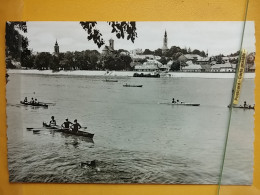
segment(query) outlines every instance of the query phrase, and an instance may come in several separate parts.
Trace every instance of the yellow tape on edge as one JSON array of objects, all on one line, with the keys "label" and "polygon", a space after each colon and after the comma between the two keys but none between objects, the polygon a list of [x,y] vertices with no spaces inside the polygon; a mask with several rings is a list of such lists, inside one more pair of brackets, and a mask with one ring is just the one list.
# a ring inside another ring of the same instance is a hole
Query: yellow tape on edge
[{"label": "yellow tape on edge", "polygon": [[237,78],[236,83],[235,92],[233,102],[233,104],[238,104],[239,100],[240,92],[242,85],[243,78],[244,74],[246,58],[246,51],[244,48],[241,52],[241,54],[239,66]]}]

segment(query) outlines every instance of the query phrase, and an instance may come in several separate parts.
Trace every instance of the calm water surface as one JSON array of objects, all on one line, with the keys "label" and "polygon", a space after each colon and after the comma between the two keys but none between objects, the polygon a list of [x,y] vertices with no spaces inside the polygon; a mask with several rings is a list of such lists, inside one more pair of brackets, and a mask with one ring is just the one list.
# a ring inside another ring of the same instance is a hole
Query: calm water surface
[{"label": "calm water surface", "polygon": [[[69,76],[52,76],[17,74],[10,74],[10,80],[7,85],[8,157],[10,182],[67,182],[90,183],[165,183],[200,184],[213,184],[218,182],[229,113],[227,106],[230,101],[230,93],[232,86],[233,79],[173,78],[141,78],[117,77],[118,83],[103,82],[104,77]],[[253,151],[253,114],[253,110],[234,109],[233,111],[228,148],[223,177],[223,184],[248,184],[252,183]],[[60,125],[67,117],[72,121],[77,118],[80,125],[88,127],[87,131],[95,134],[93,141],[88,139],[45,130],[37,134],[26,130],[26,127],[41,127],[43,121],[49,121],[53,114]],[[29,99],[35,96],[39,101],[56,103],[47,109],[22,106],[18,104],[26,95]],[[254,105],[254,80],[244,80],[241,98]],[[162,105],[157,103],[170,101],[172,97],[186,102],[201,103],[200,107]],[[79,163],[96,160],[97,168],[81,167]],[[127,83],[134,84],[142,84],[144,88],[126,88],[121,85]]]}]

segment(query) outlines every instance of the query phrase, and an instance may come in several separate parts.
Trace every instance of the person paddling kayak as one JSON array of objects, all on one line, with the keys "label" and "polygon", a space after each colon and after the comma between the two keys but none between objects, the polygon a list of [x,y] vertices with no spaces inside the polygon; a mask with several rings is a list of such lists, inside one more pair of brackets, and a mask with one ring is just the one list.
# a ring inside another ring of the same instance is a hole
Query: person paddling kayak
[{"label": "person paddling kayak", "polygon": [[69,118],[66,118],[65,121],[61,126],[64,128],[69,129],[70,127],[70,125],[74,124],[67,119]]},{"label": "person paddling kayak", "polygon": [[54,115],[53,117],[52,115],[51,120],[49,123],[50,128],[51,127],[56,126],[56,120],[54,119]]},{"label": "person paddling kayak", "polygon": [[72,125],[72,131],[74,132],[78,132],[78,131],[81,127],[81,126],[77,121],[77,119],[75,119],[73,124]]},{"label": "person paddling kayak", "polygon": [[28,103],[27,97],[26,96],[23,102],[25,103]]},{"label": "person paddling kayak", "polygon": [[34,104],[34,98],[31,98],[30,104]]}]

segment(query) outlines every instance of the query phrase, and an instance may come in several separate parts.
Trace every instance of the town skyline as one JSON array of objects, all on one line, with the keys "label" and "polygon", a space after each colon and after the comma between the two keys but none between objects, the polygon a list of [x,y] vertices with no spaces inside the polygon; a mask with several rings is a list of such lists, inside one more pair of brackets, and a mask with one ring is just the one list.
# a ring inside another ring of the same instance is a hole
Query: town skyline
[{"label": "town skyline", "polygon": [[[98,28],[101,32],[104,38],[105,44],[99,48],[92,41],[88,41],[87,34],[80,25],[79,22],[27,22],[28,32],[24,34],[29,39],[29,48],[36,52],[53,52],[53,47],[57,39],[60,47],[60,52],[91,50],[96,50],[101,52],[105,45],[108,45],[108,40],[111,38],[115,40],[115,50],[124,49],[129,51],[139,48],[144,51],[146,49],[155,50],[163,47],[163,39],[165,31],[166,30],[168,37],[168,47],[174,46],[178,46],[182,48],[199,49],[209,53],[209,55],[215,55],[222,54],[227,55],[235,52],[239,50],[241,41],[243,22],[136,22],[137,30],[137,38],[133,44],[130,40],[122,39],[117,39],[115,35],[110,32],[111,30],[106,22],[98,22]],[[254,22],[248,21],[246,25],[243,46],[248,52],[255,52],[255,33]]]}]

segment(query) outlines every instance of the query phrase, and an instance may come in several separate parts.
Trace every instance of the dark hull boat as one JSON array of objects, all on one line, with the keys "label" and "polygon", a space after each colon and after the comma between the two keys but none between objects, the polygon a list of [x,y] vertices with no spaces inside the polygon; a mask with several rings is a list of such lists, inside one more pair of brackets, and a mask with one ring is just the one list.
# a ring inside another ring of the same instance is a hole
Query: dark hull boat
[{"label": "dark hull boat", "polygon": [[[233,106],[233,108],[237,108],[247,110],[254,110],[254,106],[245,107],[243,106]],[[226,106],[229,108],[230,108],[230,106]]]},{"label": "dark hull boat", "polygon": [[106,82],[118,82],[118,80],[110,79],[106,79],[102,81]]},{"label": "dark hull boat", "polygon": [[47,104],[39,103],[32,103],[20,101],[21,104],[30,106],[39,107],[43,107],[48,108],[48,105]]},{"label": "dark hull boat", "polygon": [[139,77],[152,78],[160,78],[160,74],[159,73],[157,74],[142,74],[144,73],[137,74],[139,73],[135,73],[134,72],[133,77]]},{"label": "dark hull boat", "polygon": [[200,104],[192,103],[162,103],[164,102],[158,104],[163,104],[177,106],[200,106]]},{"label": "dark hull boat", "polygon": [[25,128],[29,131],[33,131],[33,133],[37,133],[41,131],[43,131],[47,129],[54,130],[56,132],[62,132],[62,133],[71,135],[84,137],[91,138],[91,140],[94,136],[94,134],[82,131],[78,130],[80,131],[74,132],[69,129],[62,128],[61,126],[57,126],[53,127],[50,126],[44,122],[43,124],[43,128]]},{"label": "dark hull boat", "polygon": [[132,85],[127,84],[123,85],[123,87],[142,87],[144,85]]},{"label": "dark hull boat", "polygon": [[43,127],[44,127],[48,129],[52,129],[56,131],[57,132],[61,132],[63,133],[72,135],[85,137],[92,138],[94,137],[94,134],[78,130],[77,132],[74,132],[69,129],[65,129],[61,127],[51,127],[45,123],[43,123]]}]

